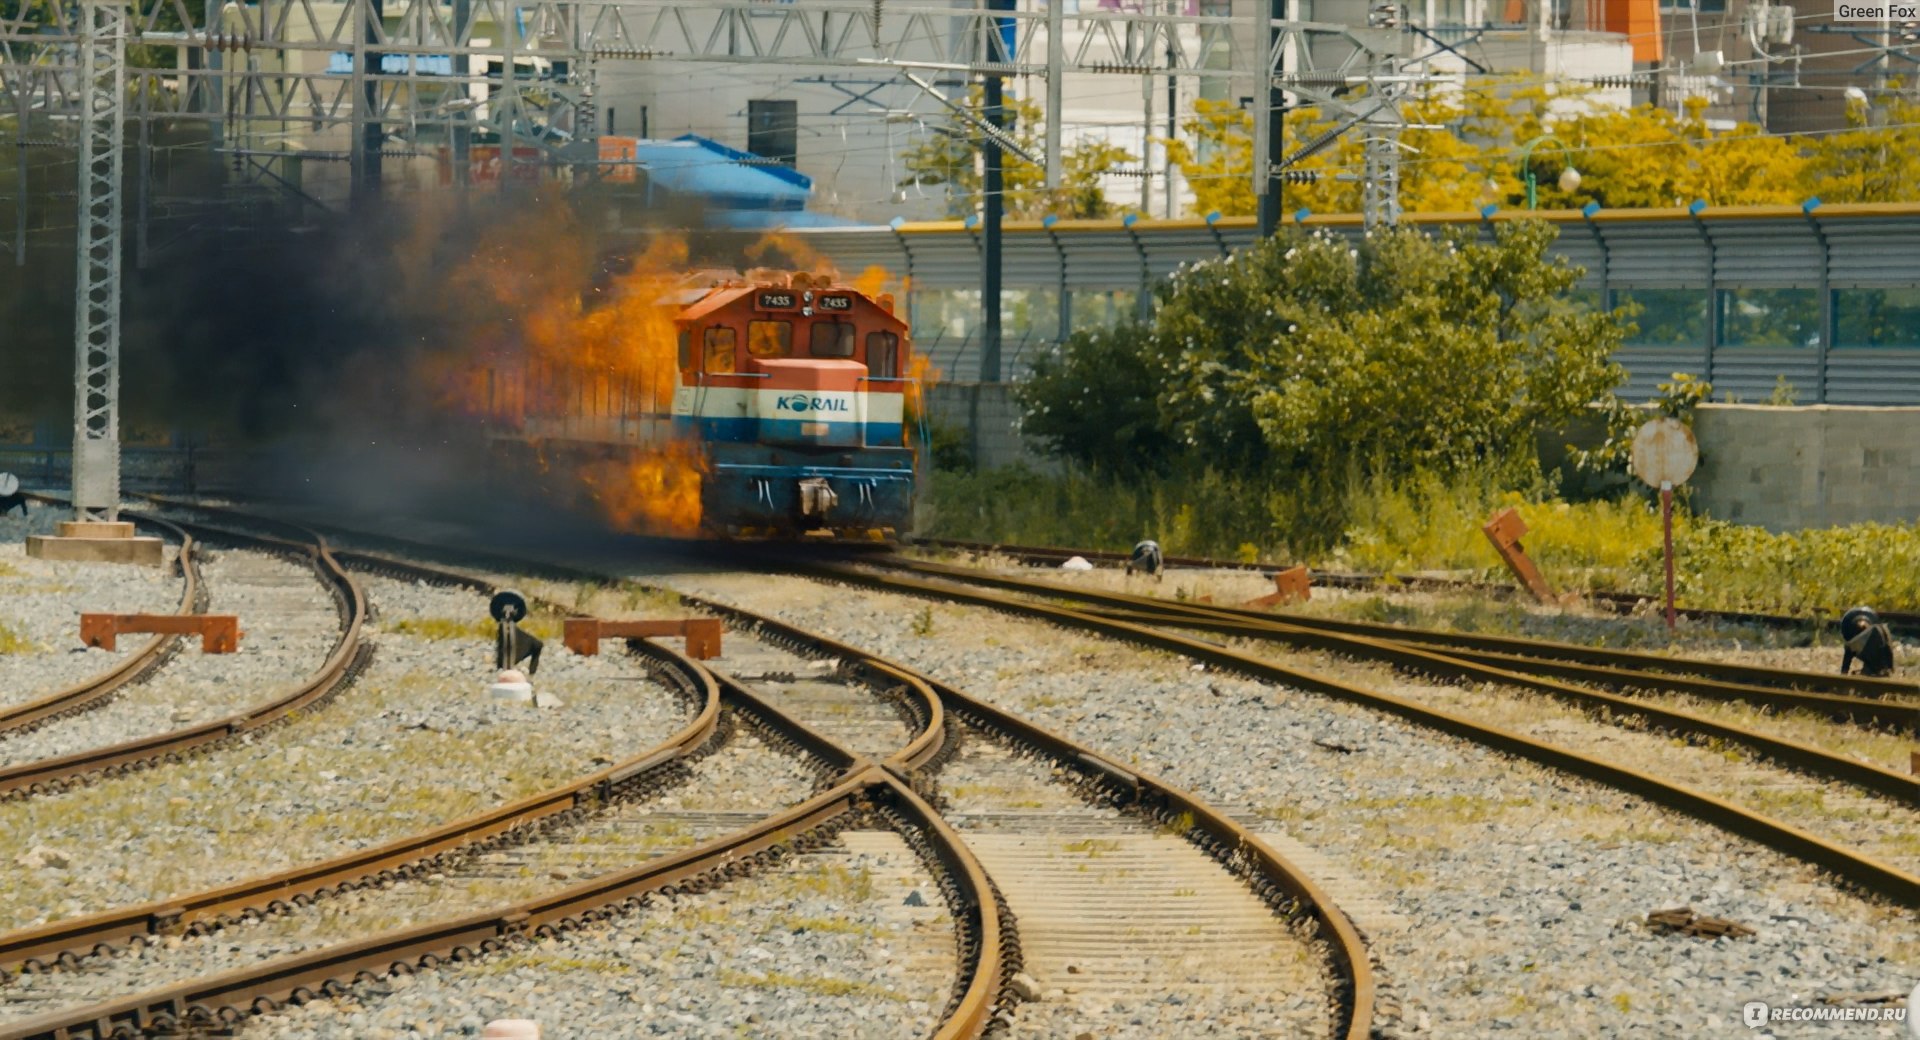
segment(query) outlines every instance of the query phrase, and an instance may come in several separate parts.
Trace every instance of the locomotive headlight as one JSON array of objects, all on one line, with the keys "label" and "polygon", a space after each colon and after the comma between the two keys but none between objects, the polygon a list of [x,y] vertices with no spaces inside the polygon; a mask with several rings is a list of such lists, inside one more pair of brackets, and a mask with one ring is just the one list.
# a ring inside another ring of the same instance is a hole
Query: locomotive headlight
[{"label": "locomotive headlight", "polygon": [[802,294],[803,302],[809,304],[813,301],[814,295],[811,291],[807,291]]},{"label": "locomotive headlight", "polygon": [[803,307],[801,314],[804,317],[811,317],[813,314],[813,308],[809,306]]}]

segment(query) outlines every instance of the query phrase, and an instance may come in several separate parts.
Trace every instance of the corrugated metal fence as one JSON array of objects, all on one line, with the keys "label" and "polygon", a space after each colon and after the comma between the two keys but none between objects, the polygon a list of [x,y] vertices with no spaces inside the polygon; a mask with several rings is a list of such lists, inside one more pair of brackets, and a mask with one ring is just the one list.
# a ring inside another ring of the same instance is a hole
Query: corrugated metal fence
[{"label": "corrugated metal fence", "polygon": [[[1645,398],[1674,371],[1711,379],[1719,394],[1754,402],[1785,393],[1799,403],[1920,405],[1920,205],[1874,205],[1538,214],[1561,228],[1554,252],[1586,270],[1581,289],[1592,304],[1641,306],[1640,331],[1618,357],[1630,374],[1624,393]],[[1006,225],[1003,268],[1008,291],[1051,298],[1047,324],[1009,329],[1003,343],[1006,376],[1018,379],[1034,355],[1049,348],[1077,320],[1076,295],[1120,292],[1145,301],[1153,284],[1184,263],[1222,256],[1255,240],[1257,231],[1245,218],[1211,222],[1081,221]],[[947,223],[795,232],[847,272],[878,266],[910,281],[916,315],[934,295],[977,292],[981,260],[980,230]],[[916,328],[917,341],[951,380],[978,378],[978,330],[959,322],[959,327]],[[1528,215],[1502,212],[1485,218],[1459,215],[1407,218],[1414,225],[1466,227],[1488,235],[1495,223]],[[1299,225],[1347,236],[1362,233],[1356,218],[1307,216]]]}]

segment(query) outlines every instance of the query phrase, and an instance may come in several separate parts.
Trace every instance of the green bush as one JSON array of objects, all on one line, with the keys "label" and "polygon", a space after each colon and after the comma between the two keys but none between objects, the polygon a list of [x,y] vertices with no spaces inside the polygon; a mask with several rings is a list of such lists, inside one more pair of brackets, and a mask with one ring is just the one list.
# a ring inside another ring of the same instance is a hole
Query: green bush
[{"label": "green bush", "polygon": [[[1238,487],[1238,498],[1266,503],[1263,521],[1243,535],[1318,552],[1341,541],[1355,484],[1487,474],[1506,487],[1536,487],[1539,478],[1534,431],[1564,425],[1619,382],[1620,370],[1608,360],[1623,336],[1617,316],[1578,310],[1564,301],[1582,273],[1546,252],[1555,230],[1535,222],[1500,225],[1490,243],[1460,232],[1433,236],[1414,229],[1375,230],[1357,245],[1327,233],[1277,235],[1226,258],[1182,269],[1159,290],[1160,305],[1151,322],[1079,333],[1041,363],[1020,391],[1024,428],[1052,452],[1099,475],[1166,477],[1172,485],[1224,481]],[[1204,530],[1223,526],[1212,517],[1193,521]]]},{"label": "green bush", "polygon": [[[1883,610],[1920,611],[1920,525],[1867,524],[1775,534],[1763,529],[1704,518],[1677,516],[1675,533],[1676,597],[1689,606],[1825,616],[1861,602]],[[1655,596],[1663,594],[1664,574],[1661,547],[1657,541],[1636,556],[1631,590]]]}]

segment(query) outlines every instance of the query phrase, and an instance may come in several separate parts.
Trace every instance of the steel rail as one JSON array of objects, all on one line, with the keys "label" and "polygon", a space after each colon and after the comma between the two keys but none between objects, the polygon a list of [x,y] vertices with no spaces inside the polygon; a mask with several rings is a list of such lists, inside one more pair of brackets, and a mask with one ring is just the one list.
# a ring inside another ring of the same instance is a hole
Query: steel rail
[{"label": "steel rail", "polygon": [[[1447,656],[1500,669],[1572,680],[1619,690],[1690,695],[1712,700],[1744,703],[1769,709],[1806,711],[1838,721],[1874,727],[1896,733],[1911,733],[1920,728],[1920,701],[1908,702],[1893,698],[1870,698],[1773,688],[1703,679],[1450,647],[1444,651]],[[1224,619],[1180,611],[1097,609],[1090,612],[1118,620],[1147,624],[1170,624],[1216,634],[1260,639],[1271,638],[1285,630],[1304,631],[1283,621],[1260,622]]]},{"label": "steel rail", "polygon": [[[43,794],[74,780],[112,770],[124,770],[192,752],[266,728],[288,718],[293,712],[326,702],[364,667],[370,649],[360,639],[368,608],[364,592],[333,555],[324,537],[314,532],[312,545],[301,545],[270,538],[223,533],[219,536],[250,540],[255,544],[304,555],[336,596],[343,614],[342,634],[328,658],[316,673],[284,694],[213,721],[68,755],[20,763],[0,770],[0,797]],[[197,525],[179,523],[184,530],[204,530]]]},{"label": "steel rail", "polygon": [[[1734,743],[1789,767],[1899,800],[1904,804],[1920,804],[1920,778],[1831,752],[1803,742],[1776,737],[1692,713],[1504,667],[1490,665],[1409,642],[1352,635],[1295,625],[1291,616],[1248,623],[1233,634],[1385,662],[1402,671],[1513,686],[1538,692],[1573,704],[1591,713],[1606,712],[1639,717],[1667,731]],[[908,562],[903,568],[1021,594],[1044,596],[1058,600],[1139,603],[1139,597],[1083,590],[941,566],[916,567]],[[1145,615],[1131,611],[1125,619],[1155,627],[1203,627],[1217,616],[1213,608],[1159,601]]]},{"label": "steel rail", "polygon": [[[679,853],[507,908],[390,933],[78,1009],[53,1013],[0,1028],[0,1040],[83,1040],[237,1022],[247,1011],[315,995],[345,992],[347,982],[430,967],[443,955],[458,961],[532,937],[552,937],[581,922],[603,918],[609,905],[635,906],[654,892],[700,891],[720,877],[735,877],[746,863],[770,863],[790,849],[816,843],[822,830],[886,797],[897,812],[924,830],[933,855],[953,871],[963,902],[955,910],[975,918],[975,965],[962,1001],[964,1013],[948,1018],[934,1036],[939,1040],[976,1037],[985,1028],[989,1006],[984,996],[998,979],[1000,908],[982,869],[949,826],[899,778],[864,757],[845,750],[729,680],[725,682],[665,646],[643,642],[645,651],[696,679],[708,692],[714,710],[721,692],[775,732],[778,740],[818,758],[844,775],[829,790],[756,825]],[[930,734],[925,728],[888,762],[916,758]],[[928,716],[943,727],[945,716],[934,710]],[[944,741],[944,733],[931,735],[933,745]],[[930,703],[937,699],[919,683]]]},{"label": "steel rail", "polygon": [[[1153,597],[1051,586],[1059,594],[1123,609],[1178,610],[1257,622],[1282,621],[1286,624],[1377,639],[1434,646],[1448,652],[1459,648],[1524,657],[1534,657],[1652,673],[1704,676],[1726,682],[1860,696],[1920,696],[1920,682],[1782,669],[1586,646],[1550,640],[1445,631],[1371,622],[1343,620],[1292,613],[1281,614],[1236,607],[1179,603]],[[1023,581],[984,573],[977,568],[960,567],[893,556],[878,556],[862,561],[927,574],[937,574],[985,584],[991,579],[1015,583]]]},{"label": "steel rail", "polygon": [[[104,705],[112,694],[130,684],[144,679],[162,665],[181,637],[172,633],[155,636],[110,670],[61,691],[20,704],[0,707],[0,734],[18,734],[52,721]],[[181,543],[176,561],[183,575],[183,588],[179,607],[174,612],[176,616],[191,614],[204,605],[205,592],[201,585],[193,538],[179,526],[158,518],[141,518],[141,522],[147,523],[173,535]],[[32,497],[43,502],[54,501],[38,495]]]},{"label": "steel rail", "polygon": [[[51,960],[70,964],[78,954],[111,952],[115,945],[159,935],[187,933],[240,916],[276,911],[372,883],[382,884],[431,873],[443,856],[484,851],[543,821],[612,800],[621,788],[645,783],[679,761],[700,751],[718,732],[720,702],[719,689],[710,681],[692,683],[688,691],[701,705],[687,726],[656,746],[572,782],[439,827],[347,855],[216,888],[0,935],[0,976],[10,967],[40,970]],[[672,675],[671,662],[650,653],[659,669]]]},{"label": "steel rail", "polygon": [[[1423,575],[1379,574],[1322,571],[1311,570],[1312,584],[1343,589],[1367,589],[1388,585],[1515,595],[1522,591],[1511,584]],[[913,544],[948,550],[1007,556],[1030,564],[1059,563],[1078,555],[1090,561],[1124,564],[1131,555],[1125,552],[1029,546],[947,539],[917,539]],[[1838,620],[1837,615],[1822,619],[1806,616],[1770,614],[1759,612],[1680,607],[1675,614],[1692,619],[1787,628],[1832,624]],[[1270,573],[1278,569],[1278,565],[1185,556],[1162,556],[1167,565],[1198,569],[1237,570]],[[1656,597],[1616,591],[1590,591],[1578,594],[1596,605],[1626,614]],[[1881,611],[1882,619],[1897,633],[1920,636],[1920,612]]]},{"label": "steel rail", "polygon": [[1262,679],[1391,713],[1414,723],[1640,796],[1829,871],[1849,882],[1911,907],[1920,907],[1919,876],[1693,788],[1392,695],[1371,690],[1152,627],[1107,619],[1088,613],[949,584],[871,572],[846,565],[816,564],[793,566],[794,572],[832,581],[946,601],[967,603],[1025,616],[1165,650]]},{"label": "steel rail", "polygon": [[[1371,1034],[1376,1000],[1376,983],[1368,948],[1351,921],[1310,877],[1239,824],[1192,795],[909,669],[832,639],[722,603],[683,594],[682,602],[739,620],[786,642],[840,659],[854,669],[902,682],[927,703],[930,716],[920,735],[892,755],[880,767],[901,798],[917,798],[906,775],[939,756],[945,743],[945,712],[1028,743],[1091,782],[1123,794],[1167,823],[1185,821],[1192,839],[1239,876],[1254,878],[1254,892],[1281,912],[1302,911],[1312,917],[1342,978],[1337,981],[1349,998],[1341,1010],[1336,1034],[1350,1040],[1363,1040]],[[988,1023],[994,1005],[984,987],[988,972],[982,966],[936,1035],[937,1040],[973,1036]],[[342,550],[342,556],[363,567],[374,567],[431,580],[446,580],[441,569],[376,553]],[[536,569],[561,580],[603,582],[610,575],[540,560]],[[506,557],[494,551],[462,551],[460,555],[484,558],[506,570],[524,570],[530,561]],[[987,922],[998,921],[997,913],[976,914],[986,944]],[[388,537],[390,543],[428,551],[435,548]],[[932,823],[952,834],[944,819],[926,808]],[[957,835],[952,836],[968,860],[979,866]],[[247,515],[224,509],[223,514],[245,519]],[[997,963],[983,952],[980,965]],[[1001,1000],[1008,982],[1000,979]]]},{"label": "steel rail", "polygon": [[1185,817],[1198,832],[1195,842],[1239,876],[1255,878],[1253,890],[1271,905],[1283,897],[1311,917],[1342,977],[1338,980],[1348,999],[1340,1011],[1334,1035],[1353,1040],[1363,1040],[1371,1035],[1377,990],[1368,948],[1351,921],[1326,892],[1304,872],[1244,827],[1195,795],[914,670],[881,661],[856,648],[776,619],[703,597],[682,594],[682,601],[731,618],[788,642],[802,644],[844,659],[866,659],[932,690],[952,712],[974,725],[1044,752],[1049,759],[1114,792],[1124,804],[1132,804],[1167,824]]}]

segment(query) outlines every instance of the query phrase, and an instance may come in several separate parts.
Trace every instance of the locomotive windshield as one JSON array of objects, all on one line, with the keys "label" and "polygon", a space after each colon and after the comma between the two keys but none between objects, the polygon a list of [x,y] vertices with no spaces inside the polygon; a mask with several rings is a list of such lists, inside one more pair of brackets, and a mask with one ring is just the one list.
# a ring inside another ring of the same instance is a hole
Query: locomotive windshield
[{"label": "locomotive windshield", "polygon": [[748,323],[747,345],[749,353],[756,358],[783,357],[791,353],[792,327],[790,322],[775,320],[755,320]]},{"label": "locomotive windshield", "polygon": [[866,350],[867,362],[870,377],[877,379],[889,379],[897,377],[899,373],[898,350],[899,339],[895,334],[887,332],[868,333],[866,340]]},{"label": "locomotive windshield", "polygon": [[812,324],[810,352],[814,357],[851,358],[854,352],[855,330],[853,324],[821,321]]},{"label": "locomotive windshield", "polygon": [[735,371],[735,334],[733,329],[724,327],[708,328],[705,333],[704,370],[711,373],[731,373]]}]

